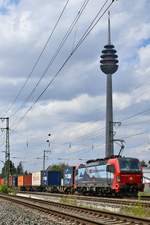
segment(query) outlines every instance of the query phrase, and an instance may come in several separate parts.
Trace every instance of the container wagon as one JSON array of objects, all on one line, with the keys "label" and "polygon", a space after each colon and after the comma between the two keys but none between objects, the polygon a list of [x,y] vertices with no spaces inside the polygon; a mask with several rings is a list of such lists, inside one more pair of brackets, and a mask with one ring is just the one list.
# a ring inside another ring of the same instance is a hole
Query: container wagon
[{"label": "container wagon", "polygon": [[54,192],[60,192],[61,190],[61,173],[58,171],[46,171],[44,172],[43,173],[43,177],[42,181],[43,180],[42,184],[45,186],[47,191]]},{"label": "container wagon", "polygon": [[32,190],[32,175],[21,175],[23,176],[18,176],[18,187],[20,191],[28,191]]},{"label": "container wagon", "polygon": [[9,186],[12,187],[16,188],[18,185],[18,176],[10,176],[9,179]]},{"label": "container wagon", "polygon": [[45,189],[46,191],[45,186],[43,182],[44,180],[43,179],[44,171],[41,171],[37,172],[33,172],[32,175],[32,191],[45,191]]}]

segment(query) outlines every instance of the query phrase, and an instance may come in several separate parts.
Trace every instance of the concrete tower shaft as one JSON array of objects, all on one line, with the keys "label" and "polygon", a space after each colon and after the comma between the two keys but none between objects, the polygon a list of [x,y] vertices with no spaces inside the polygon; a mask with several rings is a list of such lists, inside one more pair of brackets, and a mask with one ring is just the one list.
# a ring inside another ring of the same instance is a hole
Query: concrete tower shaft
[{"label": "concrete tower shaft", "polygon": [[118,58],[114,45],[112,45],[111,40],[111,35],[110,16],[110,11],[108,14],[108,44],[104,46],[104,50],[102,52],[100,63],[100,67],[103,73],[104,73],[107,75],[106,90],[106,136],[105,155],[106,157],[110,157],[110,156],[114,155],[113,140],[113,108],[112,89],[112,74],[116,72],[118,68]]}]

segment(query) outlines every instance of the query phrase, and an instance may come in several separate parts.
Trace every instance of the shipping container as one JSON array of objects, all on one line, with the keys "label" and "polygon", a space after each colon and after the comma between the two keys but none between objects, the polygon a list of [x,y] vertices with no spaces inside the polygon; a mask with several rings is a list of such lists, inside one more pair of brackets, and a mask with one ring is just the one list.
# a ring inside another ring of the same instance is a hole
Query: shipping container
[{"label": "shipping container", "polygon": [[18,187],[24,186],[24,176],[18,176]]},{"label": "shipping container", "polygon": [[48,171],[48,185],[52,185],[59,186],[61,185],[61,172],[57,171]]},{"label": "shipping container", "polygon": [[4,180],[1,176],[0,179],[0,185],[4,185]]},{"label": "shipping container", "polygon": [[43,185],[50,186],[60,186],[61,184],[61,173],[58,171],[45,171],[44,173],[43,171],[42,183]]},{"label": "shipping container", "polygon": [[12,185],[13,187],[17,187],[18,185],[18,177],[16,176],[12,176]]},{"label": "shipping container", "polygon": [[12,187],[13,176],[9,176],[9,186]]},{"label": "shipping container", "polygon": [[150,193],[150,168],[146,167],[144,167],[143,170],[143,180],[144,188],[144,192],[149,193]]},{"label": "shipping container", "polygon": [[42,176],[42,181],[41,181],[43,186],[47,186],[48,184],[47,171],[43,171]]},{"label": "shipping container", "polygon": [[32,175],[24,175],[24,185],[25,187],[30,186],[32,186]]},{"label": "shipping container", "polygon": [[32,186],[41,186],[42,184],[42,171],[38,172],[33,172],[32,175]]},{"label": "shipping container", "polygon": [[65,179],[61,178],[61,186],[64,186],[64,180]]},{"label": "shipping container", "polygon": [[17,187],[18,185],[18,177],[16,176],[10,176],[9,179],[9,186],[12,187]]},{"label": "shipping container", "polygon": [[150,183],[150,168],[146,167],[144,168],[143,169],[143,182],[144,184],[149,183]]}]

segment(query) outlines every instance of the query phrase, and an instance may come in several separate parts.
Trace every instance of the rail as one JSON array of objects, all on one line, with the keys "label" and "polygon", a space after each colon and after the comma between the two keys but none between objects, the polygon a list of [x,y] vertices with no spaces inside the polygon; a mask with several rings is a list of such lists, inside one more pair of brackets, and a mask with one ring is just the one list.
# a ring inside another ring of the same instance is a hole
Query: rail
[{"label": "rail", "polygon": [[140,218],[135,217],[131,216],[128,216],[116,213],[109,212],[98,210],[84,208],[60,203],[45,201],[37,199],[28,198],[17,196],[12,196],[0,194],[0,198],[9,201],[26,206],[32,208],[39,210],[43,212],[57,216],[67,220],[67,221],[70,220],[70,224],[72,224],[71,220],[74,223],[88,225],[93,225],[97,224],[108,225],[118,224],[118,225],[122,224],[127,225],[125,224],[131,225],[129,224],[136,225],[134,224],[146,225],[150,224],[150,219]]}]

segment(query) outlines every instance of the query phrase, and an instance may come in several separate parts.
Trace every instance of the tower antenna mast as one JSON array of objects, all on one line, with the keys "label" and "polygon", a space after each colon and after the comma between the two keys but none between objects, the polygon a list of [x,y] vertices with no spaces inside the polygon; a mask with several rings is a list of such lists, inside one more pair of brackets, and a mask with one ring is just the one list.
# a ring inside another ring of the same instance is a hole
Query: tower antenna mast
[{"label": "tower antenna mast", "polygon": [[107,74],[106,79],[106,136],[105,155],[107,157],[112,157],[110,156],[114,155],[113,132],[113,108],[112,89],[112,74],[116,72],[118,68],[118,57],[114,46],[111,42],[111,31],[110,14],[110,10],[108,13],[108,44],[104,46],[104,50],[102,50],[102,53],[100,63],[100,67],[103,73]]}]

